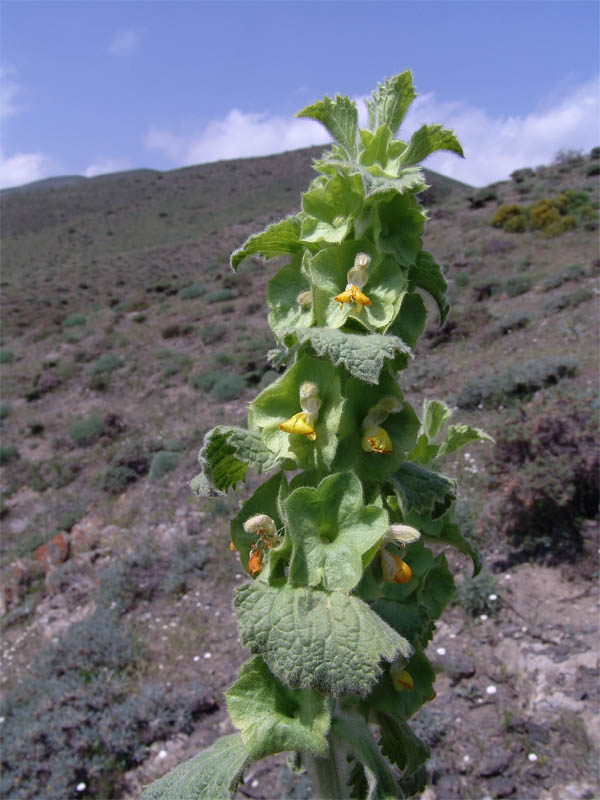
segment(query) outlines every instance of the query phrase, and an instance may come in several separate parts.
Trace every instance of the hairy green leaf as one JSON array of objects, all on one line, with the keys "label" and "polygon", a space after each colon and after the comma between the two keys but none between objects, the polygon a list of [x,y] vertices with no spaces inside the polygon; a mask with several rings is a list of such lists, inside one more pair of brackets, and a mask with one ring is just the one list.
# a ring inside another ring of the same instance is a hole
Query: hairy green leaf
[{"label": "hairy green leaf", "polygon": [[385,623],[359,598],[340,592],[328,592],[286,585],[276,589],[256,581],[237,588],[235,601],[242,643],[254,653],[260,654],[274,674],[287,685],[296,688],[312,688],[335,696],[367,694],[381,673],[380,659],[391,661],[400,654],[407,656],[411,650],[408,642]]},{"label": "hairy green leaf", "polygon": [[403,153],[401,157],[401,163],[406,166],[418,163],[434,152],[441,150],[445,150],[454,152],[464,158],[464,154],[461,146],[453,132],[447,129],[443,129],[441,125],[423,125],[420,129],[415,132],[412,137],[407,148]]},{"label": "hairy green leaf", "polygon": [[394,763],[408,775],[413,772],[430,757],[430,751],[426,744],[414,734],[406,722],[397,719],[380,710],[377,714],[377,723],[381,733],[380,745],[383,753],[390,761]]},{"label": "hairy green leaf", "polygon": [[299,343],[308,342],[318,355],[329,357],[335,367],[342,363],[351,375],[371,384],[377,384],[383,367],[386,361],[393,362],[395,368],[402,368],[412,354],[409,347],[398,337],[375,334],[363,335],[345,333],[337,329],[323,328],[308,328],[297,332]]},{"label": "hairy green leaf", "polygon": [[[407,267],[415,264],[422,247],[422,238],[425,220],[425,216],[413,194],[394,194],[390,197],[386,194],[373,206],[373,229],[375,242],[380,251],[392,254],[399,265]],[[410,277],[414,280],[411,272]]]},{"label": "hairy green leaf", "polygon": [[302,225],[301,238],[303,242],[312,243],[322,242],[333,243],[341,242],[347,234],[354,218],[359,212],[362,202],[362,185],[358,175],[348,177],[337,174],[329,179],[323,186],[319,186],[303,194],[302,199],[303,209],[306,215]]},{"label": "hairy green leaf", "polygon": [[440,327],[445,321],[449,310],[449,306],[446,297],[446,293],[448,286],[441,267],[436,262],[432,255],[422,250],[416,258],[415,263],[411,266],[409,275],[411,283],[420,288],[424,289],[435,301],[438,307],[440,316]]},{"label": "hairy green leaf", "polygon": [[310,293],[310,281],[300,267],[302,259],[302,254],[298,253],[291,262],[282,268],[268,283],[267,296],[270,310],[269,323],[276,337],[281,341],[286,334],[292,332],[296,329],[311,326],[313,319],[313,302]]},{"label": "hairy green leaf", "polygon": [[433,441],[442,430],[452,415],[453,410],[443,402],[436,400],[432,400],[426,399],[423,405],[423,415],[422,424],[424,432],[430,441]]},{"label": "hairy green leaf", "polygon": [[305,108],[296,114],[297,117],[306,117],[314,119],[323,124],[332,136],[344,149],[350,158],[356,158],[357,150],[358,114],[355,103],[345,96],[336,95],[335,100],[327,97]]},{"label": "hairy green leaf", "polygon": [[229,800],[234,797],[244,769],[249,765],[250,759],[243,743],[241,735],[236,733],[217,739],[213,745],[187,761],[183,762],[166,775],[144,788],[141,800]]},{"label": "hairy green leaf", "polygon": [[376,131],[380,125],[386,125],[394,136],[401,124],[409,107],[416,96],[411,70],[407,70],[379,84],[372,94],[372,98],[366,102],[369,114],[369,126],[372,131]]},{"label": "hairy green leaf", "polygon": [[408,292],[403,297],[399,312],[397,318],[387,330],[388,335],[398,336],[414,350],[418,340],[425,328],[427,312],[425,305],[421,296],[416,292]]},{"label": "hairy green leaf", "polygon": [[243,245],[231,254],[231,265],[234,270],[238,269],[239,264],[252,254],[260,254],[267,259],[286,254],[294,254],[301,249],[300,237],[301,225],[300,215],[288,217],[275,224],[268,226],[263,232],[250,236]]},{"label": "hairy green leaf", "polygon": [[454,481],[440,474],[429,470],[417,464],[406,461],[387,478],[405,515],[412,510],[419,512],[430,511],[433,517],[441,516],[456,498],[456,486]]},{"label": "hairy green leaf", "polygon": [[327,697],[308,689],[293,689],[286,686],[273,676],[260,656],[254,656],[243,666],[236,681],[226,694],[227,706],[232,722],[241,732],[243,743],[251,759],[258,760],[278,752],[292,750],[306,751],[323,756],[328,752],[327,734],[330,726],[330,716]]},{"label": "hairy green leaf", "polygon": [[260,473],[271,471],[284,463],[264,445],[260,434],[241,428],[226,426],[217,426],[205,435],[203,446],[197,456],[203,472],[194,479],[195,494],[209,494],[211,485],[218,491],[226,491],[244,479],[248,468],[254,468]]},{"label": "hairy green leaf", "polygon": [[414,683],[414,688],[411,692],[407,687],[399,691],[395,689],[387,666],[383,676],[367,700],[373,709],[387,713],[401,719],[407,719],[411,716],[426,702],[432,698],[435,673],[429,661],[422,651],[417,650],[408,661],[405,668],[412,678]]},{"label": "hairy green leaf", "polygon": [[388,526],[387,513],[375,505],[364,506],[362,484],[352,472],[334,474],[324,478],[316,488],[304,487],[293,490],[286,502],[288,532],[293,544],[289,576],[291,583],[316,587],[322,585],[328,591],[351,591],[360,579],[367,562],[366,556],[383,538]]},{"label": "hairy green leaf", "polygon": [[475,428],[465,424],[456,424],[449,427],[445,438],[442,443],[437,457],[440,459],[474,441],[485,441],[494,442],[493,438],[480,428]]},{"label": "hairy green leaf", "polygon": [[391,800],[399,797],[397,783],[378,747],[368,726],[362,717],[356,716],[339,715],[334,718],[332,727],[337,736],[349,744],[352,752],[357,761],[361,764],[367,777],[368,791],[365,800]]}]

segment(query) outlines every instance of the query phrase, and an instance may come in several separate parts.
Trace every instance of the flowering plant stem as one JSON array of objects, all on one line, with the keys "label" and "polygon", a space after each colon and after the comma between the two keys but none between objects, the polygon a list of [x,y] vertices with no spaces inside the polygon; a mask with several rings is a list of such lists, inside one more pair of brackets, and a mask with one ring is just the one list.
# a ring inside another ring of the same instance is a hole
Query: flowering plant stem
[{"label": "flowering plant stem", "polygon": [[476,572],[480,566],[478,552],[461,532],[454,518],[456,483],[441,472],[444,459],[467,443],[490,438],[482,431],[463,424],[448,425],[452,411],[444,402],[425,400],[420,417],[402,395],[401,375],[424,328],[429,307],[436,306],[441,325],[448,314],[445,273],[423,246],[426,214],[417,197],[427,186],[419,161],[440,148],[463,155],[455,134],[437,125],[423,125],[407,142],[394,138],[415,95],[410,71],[380,83],[368,102],[369,128],[359,130],[357,107],[347,97],[325,98],[298,113],[324,124],[335,143],[314,165],[318,174],[302,197],[302,211],[250,237],[230,258],[234,270],[250,256],[287,258],[268,285],[269,322],[279,346],[268,355],[282,374],[249,405],[247,429],[220,425],[207,434],[199,456],[201,472],[191,483],[197,495],[224,493],[244,479],[248,469],[273,474],[247,499],[231,523],[231,542],[249,579],[236,590],[235,603],[241,640],[252,654],[226,695],[230,719],[239,732],[223,738],[145,789],[143,800],[216,800],[233,796],[249,762],[290,750],[295,769],[307,769],[320,799],[407,797],[424,789],[428,748],[412,732],[406,722],[424,703],[433,701],[435,673],[424,652],[455,586],[443,550],[449,544],[471,558]]}]

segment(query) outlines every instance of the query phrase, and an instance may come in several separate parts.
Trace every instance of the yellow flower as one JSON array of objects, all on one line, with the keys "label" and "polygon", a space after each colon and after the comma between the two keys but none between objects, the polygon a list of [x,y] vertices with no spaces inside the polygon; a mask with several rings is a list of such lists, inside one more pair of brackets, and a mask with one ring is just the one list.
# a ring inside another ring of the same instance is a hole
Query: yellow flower
[{"label": "yellow flower", "polygon": [[250,573],[253,577],[261,572],[263,567],[263,559],[264,555],[262,550],[251,550],[250,555],[248,567]]},{"label": "yellow flower", "polygon": [[399,692],[405,689],[414,690],[414,682],[410,674],[406,670],[402,670],[397,664],[392,664],[390,668],[390,676],[394,685],[394,688]]},{"label": "yellow flower", "polygon": [[412,578],[412,571],[409,565],[400,558],[384,548],[380,550],[382,573],[384,581],[402,584],[408,583]]},{"label": "yellow flower", "polygon": [[316,432],[314,427],[309,422],[310,415],[306,412],[302,411],[294,415],[289,419],[279,425],[280,430],[292,434],[298,434],[307,436],[308,439],[312,441],[316,440]]},{"label": "yellow flower", "polygon": [[371,452],[388,454],[393,452],[393,448],[391,440],[387,432],[381,427],[375,425],[371,425],[363,430],[362,445],[363,449],[367,452]]},{"label": "yellow flower", "polygon": [[371,299],[366,295],[354,284],[348,284],[345,290],[341,293],[337,295],[334,299],[342,304],[347,303],[355,303],[357,312],[360,312],[363,306],[371,306]]}]

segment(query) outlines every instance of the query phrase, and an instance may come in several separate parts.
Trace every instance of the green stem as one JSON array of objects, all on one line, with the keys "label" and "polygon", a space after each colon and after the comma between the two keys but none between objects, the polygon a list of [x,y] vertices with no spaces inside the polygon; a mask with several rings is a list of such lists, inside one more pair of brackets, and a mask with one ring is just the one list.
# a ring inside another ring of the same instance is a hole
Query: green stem
[{"label": "green stem", "polygon": [[350,797],[350,789],[348,785],[348,773],[346,758],[346,751],[343,743],[335,735],[330,734],[328,738],[329,742],[329,755],[324,758],[317,757],[307,753],[303,753],[302,762],[309,774],[312,782],[315,795],[320,800],[345,800]]}]

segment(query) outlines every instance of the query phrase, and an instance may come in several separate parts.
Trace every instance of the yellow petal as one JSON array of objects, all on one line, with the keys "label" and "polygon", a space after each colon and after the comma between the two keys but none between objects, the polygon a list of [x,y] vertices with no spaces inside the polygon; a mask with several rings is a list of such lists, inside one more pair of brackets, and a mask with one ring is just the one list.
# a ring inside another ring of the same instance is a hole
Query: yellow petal
[{"label": "yellow petal", "polygon": [[263,551],[258,551],[253,553],[250,557],[248,567],[250,573],[253,577],[261,572],[263,567]]},{"label": "yellow petal", "polygon": [[366,295],[357,287],[353,285],[350,290],[352,294],[352,297],[357,307],[358,312],[362,306],[370,306],[371,302],[370,298]]},{"label": "yellow petal", "polygon": [[381,551],[381,561],[382,573],[384,581],[402,584],[407,583],[412,579],[412,571],[409,565],[397,556],[384,548]]},{"label": "yellow petal", "polygon": [[392,679],[395,689],[399,692],[405,689],[414,690],[414,683],[410,674],[405,670],[401,670],[395,663],[390,668],[390,676]]},{"label": "yellow petal", "polygon": [[348,289],[337,295],[334,299],[342,304],[344,303],[348,303],[352,302],[353,297],[351,291]]},{"label": "yellow petal", "polygon": [[313,442],[316,438],[316,432],[313,426],[308,423],[306,412],[299,412],[292,417],[279,425],[279,429],[287,433],[305,435]]},{"label": "yellow petal", "polygon": [[237,549],[232,541],[231,543],[230,541],[229,547],[230,551],[235,552],[237,551]]},{"label": "yellow petal", "polygon": [[364,430],[362,440],[362,448],[367,452],[371,452],[388,454],[393,452],[393,447],[390,437],[384,429],[378,426],[371,425]]}]

